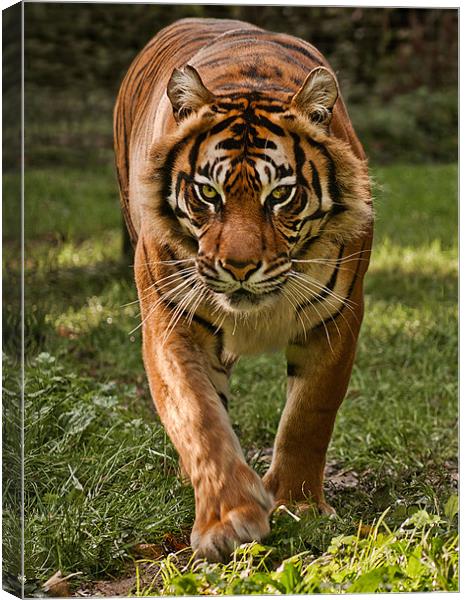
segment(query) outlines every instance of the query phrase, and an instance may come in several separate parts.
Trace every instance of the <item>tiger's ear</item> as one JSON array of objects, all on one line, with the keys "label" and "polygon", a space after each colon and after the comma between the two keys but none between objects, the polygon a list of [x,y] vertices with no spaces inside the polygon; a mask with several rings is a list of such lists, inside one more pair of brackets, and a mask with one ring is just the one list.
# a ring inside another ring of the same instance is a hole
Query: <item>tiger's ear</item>
[{"label": "tiger's ear", "polygon": [[183,69],[174,69],[167,86],[167,93],[172,105],[175,118],[178,122],[193,112],[198,111],[201,107],[214,101],[215,97],[204,85],[196,69],[187,64]]},{"label": "tiger's ear", "polygon": [[306,116],[314,123],[328,125],[332,115],[332,109],[338,97],[338,88],[336,80],[333,74],[326,67],[317,67],[310,72],[302,86],[292,99],[291,106]]}]

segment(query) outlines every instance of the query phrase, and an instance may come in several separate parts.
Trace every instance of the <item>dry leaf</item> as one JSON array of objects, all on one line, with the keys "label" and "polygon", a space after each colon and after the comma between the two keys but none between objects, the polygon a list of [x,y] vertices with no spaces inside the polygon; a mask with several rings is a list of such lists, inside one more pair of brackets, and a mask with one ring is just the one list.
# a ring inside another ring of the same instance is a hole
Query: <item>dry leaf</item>
[{"label": "dry leaf", "polygon": [[372,526],[361,523],[360,522],[358,532],[359,530],[359,536],[363,538],[368,537],[374,532],[374,528]]},{"label": "dry leaf", "polygon": [[134,553],[141,557],[155,560],[163,556],[163,550],[161,546],[154,544],[141,543],[136,545],[131,549]]},{"label": "dry leaf", "polygon": [[52,597],[71,597],[68,580],[73,577],[82,574],[82,572],[78,572],[70,574],[63,578],[61,571],[58,571],[44,583],[42,587],[47,594]]},{"label": "dry leaf", "polygon": [[177,552],[184,549],[188,547],[187,543],[181,539],[176,538],[172,533],[166,533],[163,538],[163,547],[166,552],[169,553]]},{"label": "dry leaf", "polygon": [[328,477],[328,481],[335,487],[338,489],[348,489],[357,487],[359,482],[358,475],[355,471],[347,470],[349,471],[341,471],[337,473],[333,474]]}]

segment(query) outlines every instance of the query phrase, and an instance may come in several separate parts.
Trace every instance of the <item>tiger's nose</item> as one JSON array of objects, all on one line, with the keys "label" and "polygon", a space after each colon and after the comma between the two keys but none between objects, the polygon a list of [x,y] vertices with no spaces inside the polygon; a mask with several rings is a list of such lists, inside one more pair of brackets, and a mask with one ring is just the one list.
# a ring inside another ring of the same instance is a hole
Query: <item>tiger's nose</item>
[{"label": "tiger's nose", "polygon": [[221,267],[231,275],[235,280],[240,281],[246,281],[255,272],[261,267],[262,263],[261,261],[251,262],[247,261],[245,262],[241,261],[237,261],[233,259],[227,258],[229,259],[219,259],[219,263]]}]

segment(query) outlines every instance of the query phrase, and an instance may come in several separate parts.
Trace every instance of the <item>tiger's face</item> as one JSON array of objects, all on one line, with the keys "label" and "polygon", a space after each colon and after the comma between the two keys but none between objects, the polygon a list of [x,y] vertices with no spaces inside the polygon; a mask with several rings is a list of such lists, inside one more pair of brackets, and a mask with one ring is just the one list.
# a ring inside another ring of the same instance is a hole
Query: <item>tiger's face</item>
[{"label": "tiger's face", "polygon": [[[338,91],[331,88],[327,95],[331,96],[330,104],[313,106],[317,113],[313,125],[299,113],[297,101],[282,103],[254,93],[241,96],[210,98],[201,111],[193,111],[184,117],[177,140],[168,153],[158,152],[158,175],[162,196],[166,199],[180,235],[190,239],[198,275],[204,286],[210,290],[218,304],[228,311],[246,312],[272,306],[283,290],[294,259],[298,259],[331,222],[336,222],[348,208],[341,200],[342,190],[337,178],[337,160],[326,146],[327,122]],[[171,90],[173,107],[176,103],[176,94]],[[209,92],[201,88],[205,97]]]}]

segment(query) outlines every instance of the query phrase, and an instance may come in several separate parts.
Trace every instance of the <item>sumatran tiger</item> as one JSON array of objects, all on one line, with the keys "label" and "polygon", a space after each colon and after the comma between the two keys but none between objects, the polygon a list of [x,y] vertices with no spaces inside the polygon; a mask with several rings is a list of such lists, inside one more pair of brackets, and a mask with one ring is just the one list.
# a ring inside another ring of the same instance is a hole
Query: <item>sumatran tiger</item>
[{"label": "sumatran tiger", "polygon": [[[180,464],[195,490],[196,516],[190,540],[198,555],[212,561],[224,560],[238,544],[264,538],[270,530],[269,517],[275,505],[312,499],[322,513],[333,513],[322,492],[325,458],[337,411],[346,393],[363,313],[363,280],[371,247],[373,214],[365,155],[351,125],[334,74],[325,59],[311,44],[288,35],[269,32],[247,23],[231,20],[183,19],[160,31],[135,58],[121,85],[115,109],[114,130],[117,169],[123,213],[135,248],[135,277],[141,309],[144,363],[157,411],[180,456]],[[277,432],[270,468],[262,479],[247,464],[227,413],[229,375],[239,356],[285,349],[287,359],[288,397]]]}]

